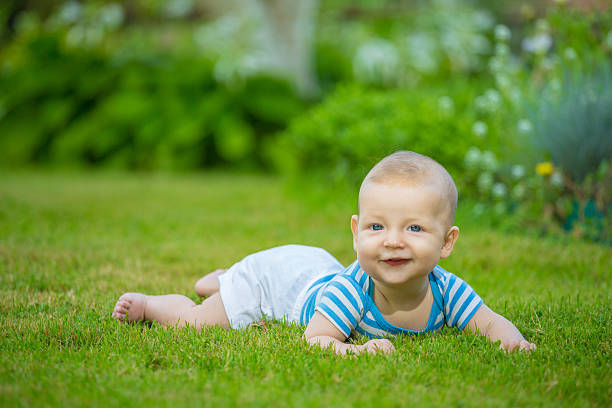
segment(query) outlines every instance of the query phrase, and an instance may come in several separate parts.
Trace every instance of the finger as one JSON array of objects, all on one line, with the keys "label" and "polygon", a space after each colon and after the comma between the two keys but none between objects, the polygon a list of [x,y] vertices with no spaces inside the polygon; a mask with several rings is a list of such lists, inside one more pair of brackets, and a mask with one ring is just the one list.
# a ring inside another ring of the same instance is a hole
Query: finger
[{"label": "finger", "polygon": [[389,354],[395,352],[395,350],[394,346],[390,345],[390,346],[384,348],[383,351],[385,354]]},{"label": "finger", "polygon": [[380,341],[376,341],[372,343],[373,354],[378,354],[379,352],[386,353],[385,347]]},{"label": "finger", "polygon": [[379,350],[379,348],[376,342],[370,342],[368,345],[368,352],[370,352],[372,354],[377,354],[377,353]]},{"label": "finger", "polygon": [[380,341],[378,345],[379,349],[386,354],[387,354],[391,353],[395,351],[395,347],[394,346],[389,340],[385,339],[381,341]]},{"label": "finger", "polygon": [[383,349],[387,349],[394,346],[392,344],[389,340],[386,339],[384,339],[380,341],[378,345],[380,345],[378,346]]},{"label": "finger", "polygon": [[392,343],[388,340],[385,339],[385,341],[381,342],[381,348],[386,352],[388,352],[394,349],[394,347]]}]

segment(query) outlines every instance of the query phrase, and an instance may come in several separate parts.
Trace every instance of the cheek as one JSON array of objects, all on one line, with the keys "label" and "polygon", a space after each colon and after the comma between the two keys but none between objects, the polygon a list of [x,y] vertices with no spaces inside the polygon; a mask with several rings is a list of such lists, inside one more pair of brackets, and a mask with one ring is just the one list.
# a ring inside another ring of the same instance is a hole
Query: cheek
[{"label": "cheek", "polygon": [[374,253],[377,247],[375,241],[370,237],[359,236],[357,243],[353,246],[358,255],[365,256],[369,256]]},{"label": "cheek", "polygon": [[433,240],[421,240],[417,241],[414,241],[412,247],[415,252],[421,254],[421,256],[434,257],[440,255],[441,249],[441,245],[438,244],[438,242],[433,242]]}]

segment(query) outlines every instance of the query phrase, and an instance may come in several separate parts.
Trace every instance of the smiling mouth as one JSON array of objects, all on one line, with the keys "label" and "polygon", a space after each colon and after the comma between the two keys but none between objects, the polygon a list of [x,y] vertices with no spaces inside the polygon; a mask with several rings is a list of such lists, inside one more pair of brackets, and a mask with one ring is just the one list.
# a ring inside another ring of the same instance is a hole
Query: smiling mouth
[{"label": "smiling mouth", "polygon": [[410,259],[404,258],[393,258],[389,259],[386,259],[382,261],[385,263],[391,266],[398,266],[406,264],[410,261]]}]

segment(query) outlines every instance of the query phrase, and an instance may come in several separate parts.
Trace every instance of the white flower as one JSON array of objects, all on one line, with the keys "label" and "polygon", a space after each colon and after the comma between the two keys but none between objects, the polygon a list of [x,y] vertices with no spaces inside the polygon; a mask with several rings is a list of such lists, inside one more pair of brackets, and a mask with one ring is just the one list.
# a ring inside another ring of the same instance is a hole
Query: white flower
[{"label": "white flower", "polygon": [[551,176],[550,180],[551,182],[554,186],[559,188],[563,186],[563,177],[561,173],[557,171],[555,171]]},{"label": "white flower", "polygon": [[466,167],[472,169],[477,168],[480,162],[481,158],[481,154],[480,150],[476,147],[472,146],[467,152],[464,160]]},{"label": "white flower", "polygon": [[397,79],[399,71],[399,56],[396,47],[388,41],[380,39],[375,39],[359,47],[353,61],[353,67],[356,78],[363,82],[368,83],[391,84]]},{"label": "white flower", "polygon": [[190,14],[194,7],[194,0],[167,0],[165,6],[164,10],[166,14],[170,17],[176,18],[185,17]]},{"label": "white flower", "polygon": [[436,53],[437,44],[430,34],[422,32],[415,32],[406,38],[405,46],[408,53],[410,55],[408,63],[414,67],[418,71],[422,73],[433,73],[437,71],[439,63]]},{"label": "white flower", "polygon": [[69,47],[79,47],[84,40],[85,36],[85,31],[83,27],[79,25],[76,25],[71,28],[66,35],[66,42]]},{"label": "white flower", "polygon": [[495,81],[498,88],[504,91],[508,89],[513,84],[507,74],[499,74],[495,75]]},{"label": "white flower", "polygon": [[482,193],[488,192],[491,188],[493,184],[493,177],[490,173],[486,172],[482,172],[484,173],[481,173],[477,180],[477,184],[479,191],[484,192]]},{"label": "white flower", "polygon": [[507,188],[504,183],[498,182],[492,186],[492,194],[495,199],[501,199],[505,197],[507,193]]},{"label": "white flower", "polygon": [[531,122],[527,119],[521,119],[518,121],[517,128],[518,132],[522,134],[526,134],[530,133],[533,129],[533,126]]},{"label": "white flower", "polygon": [[547,33],[540,33],[528,38],[523,39],[522,44],[522,48],[526,51],[531,53],[540,55],[546,53],[550,48],[552,44],[552,40],[551,36]]},{"label": "white flower", "polygon": [[489,108],[493,111],[497,110],[501,102],[501,96],[500,94],[497,90],[493,89],[488,89],[484,94],[487,99],[489,106]]},{"label": "white flower", "polygon": [[483,138],[487,135],[488,131],[488,128],[485,122],[478,121],[473,124],[472,129],[472,133],[477,136],[477,137],[482,139]]},{"label": "white flower", "polygon": [[101,8],[101,13],[100,20],[102,21],[103,25],[111,29],[119,27],[122,23],[124,19],[124,11],[121,5],[117,3],[110,3]]},{"label": "white flower", "polygon": [[59,11],[58,16],[61,21],[68,24],[74,23],[81,17],[82,11],[82,5],[76,1],[70,1],[65,3],[64,3]]},{"label": "white flower", "polygon": [[504,63],[501,58],[497,57],[491,57],[488,63],[490,71],[494,73],[501,71],[504,67]]},{"label": "white flower", "polygon": [[497,43],[495,47],[495,53],[497,56],[504,57],[509,55],[510,53],[510,49],[508,45],[503,43]]},{"label": "white flower", "polygon": [[480,30],[489,30],[494,23],[494,18],[489,12],[482,10],[475,10],[472,16],[472,20],[476,28]]},{"label": "white flower", "polygon": [[496,41],[502,42],[506,42],[510,40],[511,36],[511,32],[509,28],[504,25],[500,24],[495,27],[495,28],[494,32]]},{"label": "white flower", "polygon": [[485,151],[483,154],[481,159],[483,168],[488,171],[495,172],[498,168],[498,162],[493,152],[489,151]]},{"label": "white flower", "polygon": [[577,59],[578,56],[576,52],[573,48],[569,47],[567,47],[564,51],[564,58],[567,60],[573,60]]},{"label": "white flower", "polygon": [[511,173],[512,177],[516,180],[520,179],[525,175],[525,171],[524,166],[516,164],[518,165],[513,165],[511,168]]}]

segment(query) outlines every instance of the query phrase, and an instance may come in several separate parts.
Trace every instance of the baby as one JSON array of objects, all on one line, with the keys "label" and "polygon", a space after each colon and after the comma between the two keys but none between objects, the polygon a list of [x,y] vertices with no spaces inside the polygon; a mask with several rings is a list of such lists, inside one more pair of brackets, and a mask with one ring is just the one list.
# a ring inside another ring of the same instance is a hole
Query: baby
[{"label": "baby", "polygon": [[[457,201],[457,192],[453,179],[443,167],[431,158],[413,152],[399,151],[385,158],[375,165],[365,178],[359,191],[358,214],[351,217],[351,227],[357,260],[345,268],[327,252],[319,248],[291,245],[271,249],[250,255],[227,270],[218,270],[206,276],[196,283],[196,292],[201,296],[208,296],[199,306],[183,295],[149,296],[137,293],[126,293],[119,298],[113,311],[113,317],[120,320],[139,321],[154,321],[164,325],[193,326],[197,327],[219,325],[225,328],[243,329],[263,318],[282,319],[306,325],[304,336],[309,343],[332,348],[338,354],[370,352],[394,352],[394,346],[387,338],[400,334],[415,334],[439,330],[443,325],[482,334],[494,342],[499,341],[504,350],[533,350],[537,347],[526,340],[512,323],[486,306],[481,299],[467,283],[437,265],[439,259],[450,256],[460,232],[453,224]],[[345,341],[357,333],[371,339],[364,344],[350,344]]]}]

